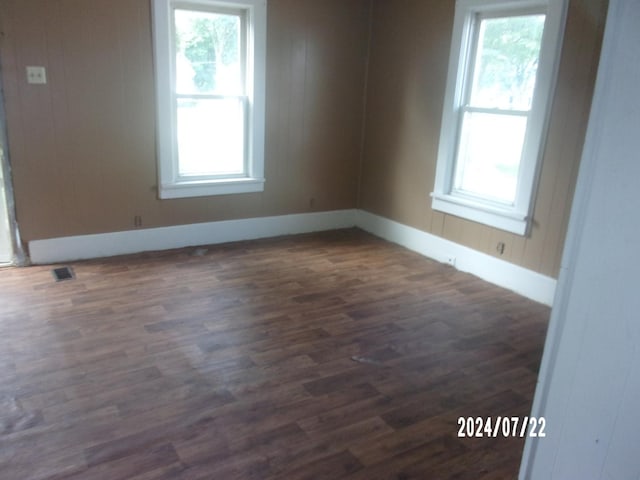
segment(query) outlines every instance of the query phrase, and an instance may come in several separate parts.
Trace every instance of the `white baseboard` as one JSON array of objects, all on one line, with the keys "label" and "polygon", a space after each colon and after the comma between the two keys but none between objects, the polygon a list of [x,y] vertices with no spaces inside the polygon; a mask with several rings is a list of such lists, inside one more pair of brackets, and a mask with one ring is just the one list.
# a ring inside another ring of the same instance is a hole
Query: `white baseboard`
[{"label": "white baseboard", "polygon": [[75,260],[105,257],[151,251],[271,237],[353,227],[355,226],[356,210],[341,210],[335,211],[244,219],[193,224],[97,234],[29,241],[30,260],[34,264],[47,264]]},{"label": "white baseboard", "polygon": [[396,243],[425,256],[446,264],[450,257],[455,258],[455,267],[459,270],[470,273],[496,285],[506,288],[538,302],[548,305],[552,305],[555,292],[556,280],[552,278],[502,260],[442,238],[388,219],[358,209],[356,220],[356,225],[362,229],[387,240]]},{"label": "white baseboard", "polygon": [[553,302],[556,280],[439,237],[362,210],[340,210],[325,212],[265,217],[194,224],[38,240],[29,241],[30,260],[34,264],[46,264],[151,251],[221,243],[352,227],[356,226],[375,235],[408,248],[425,256],[444,263],[451,257],[455,257],[455,268],[473,274],[489,282],[514,291],[533,300],[549,305]]}]

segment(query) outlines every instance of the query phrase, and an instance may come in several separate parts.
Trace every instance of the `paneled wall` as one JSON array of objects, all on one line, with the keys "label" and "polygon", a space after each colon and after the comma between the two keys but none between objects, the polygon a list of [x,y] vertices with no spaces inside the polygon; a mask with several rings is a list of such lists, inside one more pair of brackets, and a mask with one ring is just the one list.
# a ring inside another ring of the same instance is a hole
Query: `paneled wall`
[{"label": "paneled wall", "polygon": [[[549,136],[544,155],[531,235],[526,238],[431,210],[430,194],[433,189],[455,1],[436,0],[375,0],[373,4],[371,54],[368,81],[365,139],[359,203],[361,208],[553,277],[557,275],[591,100],[607,4],[607,0],[571,0],[557,88],[553,104]],[[507,246],[502,256],[496,250],[499,241]]]},{"label": "paneled wall", "polygon": [[[431,0],[268,0],[266,184],[264,193],[158,201],[156,187],[154,88],[149,0],[0,0],[2,39],[0,50],[18,220],[24,241],[132,229],[134,216],[142,215],[143,227],[150,227],[359,207],[553,277],[557,275],[597,66],[607,0],[570,0],[565,41],[530,237],[525,238],[431,210],[429,194],[433,188],[442,107],[455,1]],[[26,85],[25,65],[45,65],[49,82],[44,86]],[[507,245],[502,256],[496,250],[498,241]]]},{"label": "paneled wall", "polygon": [[[143,227],[161,226],[356,207],[362,130],[363,98],[370,5],[368,0],[268,0],[266,184],[264,193],[161,201],[157,198],[156,185],[154,84],[149,0],[0,0],[0,11],[3,36],[0,53],[8,123],[9,142],[18,219],[23,240],[29,240],[134,229],[133,216],[142,215]],[[48,85],[27,85],[25,77],[25,65],[44,65],[47,69]]]}]

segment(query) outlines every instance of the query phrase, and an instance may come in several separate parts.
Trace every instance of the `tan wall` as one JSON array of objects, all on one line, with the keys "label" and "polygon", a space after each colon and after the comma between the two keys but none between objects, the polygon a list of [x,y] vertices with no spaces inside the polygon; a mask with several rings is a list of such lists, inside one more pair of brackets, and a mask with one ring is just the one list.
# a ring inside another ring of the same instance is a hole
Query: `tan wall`
[{"label": "tan wall", "polygon": [[[550,276],[557,276],[591,101],[607,4],[607,0],[571,0],[557,88],[553,105],[549,136],[544,156],[531,235],[526,238],[431,210],[429,193],[433,190],[439,136],[455,2],[438,0],[374,0],[370,67],[369,66],[365,140],[359,202],[362,208]],[[496,251],[497,242],[505,242],[506,248],[502,257]]]},{"label": "tan wall", "polygon": [[[267,130],[265,164],[266,181],[265,193],[159,201],[156,191],[154,88],[149,0],[0,0],[0,12],[4,35],[0,52],[9,132],[9,140],[18,219],[23,239],[28,240],[133,229],[133,215],[142,215],[144,227],[148,227],[356,207],[362,125],[362,109],[369,14],[369,0],[268,0]],[[25,65],[45,65],[49,83],[45,86],[26,85]]]},{"label": "tan wall", "polygon": [[[559,78],[530,237],[525,238],[437,212],[430,209],[453,14],[454,0],[374,0],[369,33],[370,0],[269,0],[268,17],[266,183],[265,193],[159,201],[156,193],[155,120],[149,0],[0,0],[0,14],[4,36],[0,49],[17,211],[22,237],[26,240],[133,229],[133,215],[142,215],[144,228],[249,217],[360,207],[495,256],[497,242],[506,242],[504,259],[551,276],[557,275],[589,109],[607,0],[571,0]],[[26,85],[24,74],[25,65],[46,65],[49,83],[45,86]],[[363,101],[367,47],[370,52],[366,97],[365,140],[362,150]]]}]

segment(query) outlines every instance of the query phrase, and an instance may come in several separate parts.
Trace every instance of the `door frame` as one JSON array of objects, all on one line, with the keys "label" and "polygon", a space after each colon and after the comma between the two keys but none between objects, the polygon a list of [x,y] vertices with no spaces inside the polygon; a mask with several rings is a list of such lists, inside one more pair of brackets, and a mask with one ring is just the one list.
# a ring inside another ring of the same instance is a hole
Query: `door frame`
[{"label": "door frame", "polygon": [[2,180],[4,184],[4,192],[7,218],[9,226],[10,245],[12,250],[12,259],[9,265],[25,266],[28,262],[27,257],[20,238],[15,207],[10,159],[10,154],[7,131],[4,95],[4,91],[0,66],[0,169],[2,169]]}]

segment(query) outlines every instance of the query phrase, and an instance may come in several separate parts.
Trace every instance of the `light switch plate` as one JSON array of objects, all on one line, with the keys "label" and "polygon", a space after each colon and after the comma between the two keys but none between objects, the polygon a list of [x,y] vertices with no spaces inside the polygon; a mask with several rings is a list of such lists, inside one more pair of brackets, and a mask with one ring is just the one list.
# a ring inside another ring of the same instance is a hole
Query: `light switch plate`
[{"label": "light switch plate", "polygon": [[27,84],[46,84],[47,82],[46,75],[46,71],[45,67],[41,66],[26,66]]}]

